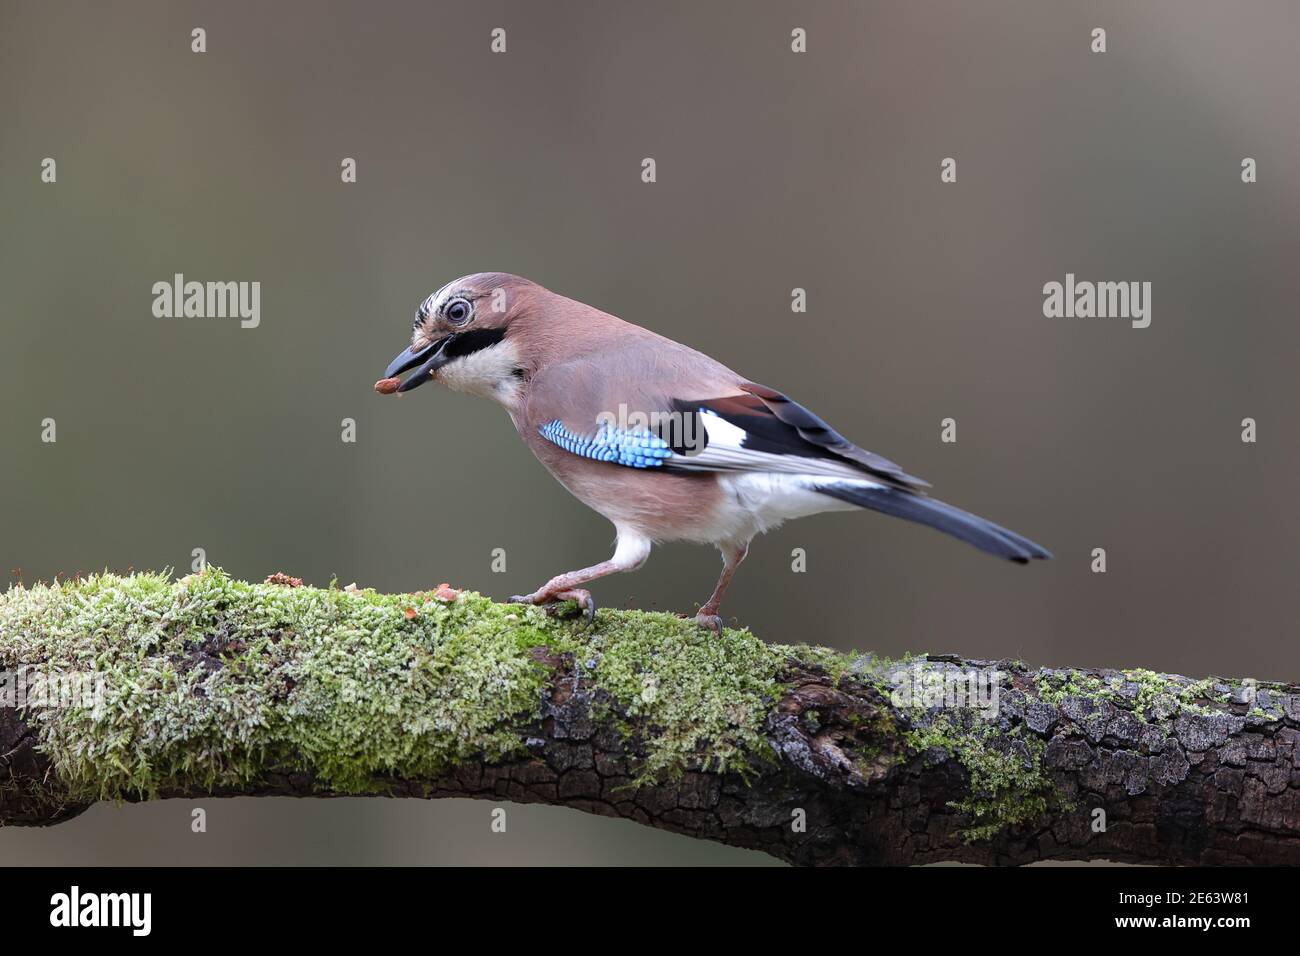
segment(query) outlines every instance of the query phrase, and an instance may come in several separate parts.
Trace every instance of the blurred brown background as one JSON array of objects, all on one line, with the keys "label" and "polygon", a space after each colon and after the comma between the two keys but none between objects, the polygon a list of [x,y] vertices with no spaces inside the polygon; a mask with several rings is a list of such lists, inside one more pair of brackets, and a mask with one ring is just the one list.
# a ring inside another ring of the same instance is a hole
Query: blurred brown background
[{"label": "blurred brown background", "polygon": [[[451,277],[483,269],[514,272],[697,347],[810,406],[848,436],[935,483],[936,494],[1043,542],[1057,560],[1020,569],[923,529],[874,515],[825,515],[792,524],[757,542],[723,609],[762,637],[900,653],[911,650],[1294,680],[1300,678],[1296,395],[1300,142],[1295,106],[1300,8],[1290,2],[896,3],[575,3],[0,3],[0,493],[0,566],[36,578],[101,568],[189,568],[194,547],[236,576],[257,579],[275,570],[399,591],[448,581],[502,598],[609,555],[613,529],[569,497],[523,449],[497,406],[434,389],[387,401],[369,388],[406,340],[415,305]],[[765,863],[765,857],[553,808],[511,808],[507,835],[489,832],[489,804],[458,802],[212,800],[207,836],[190,834],[188,803],[99,808],[52,831],[0,831],[0,860],[27,863],[608,863]],[[595,587],[602,605],[690,610],[708,595],[718,566],[714,552],[682,545],[659,549],[643,571]],[[189,279],[261,281],[261,327],[245,331],[234,319],[154,319],[151,286],[179,271]],[[1041,287],[1069,272],[1081,279],[1152,282],[1152,327],[1139,331],[1120,319],[1044,319]],[[790,313],[791,288],[808,289],[808,314]],[[341,158],[357,158],[358,183],[340,183]],[[1107,548],[1109,573],[1090,573],[1092,548]],[[1090,30],[1107,28],[1109,52],[1090,53]],[[808,29],[808,53],[790,53],[790,30]],[[1239,441],[1245,416],[1259,420],[1259,443]],[[1244,156],[1259,161],[1259,183],[1240,182]],[[40,183],[40,161],[57,159],[58,184]],[[941,419],[957,419],[958,443],[939,442]],[[508,53],[489,52],[492,28],[507,29]],[[939,162],[957,159],[958,183],[940,183]],[[790,573],[794,547],[807,549],[808,573]],[[208,53],[190,52],[193,27],[206,28]],[[639,181],[645,156],[657,159],[658,183]],[[40,443],[43,418],[57,420],[57,444]],[[357,420],[357,444],[340,441],[342,418]],[[508,573],[489,570],[496,547],[507,549]]]}]

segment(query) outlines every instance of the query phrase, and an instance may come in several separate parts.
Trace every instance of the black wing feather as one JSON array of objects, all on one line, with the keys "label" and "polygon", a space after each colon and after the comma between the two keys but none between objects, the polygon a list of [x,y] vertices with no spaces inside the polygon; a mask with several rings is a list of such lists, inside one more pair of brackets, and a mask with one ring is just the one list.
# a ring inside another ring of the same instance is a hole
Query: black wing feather
[{"label": "black wing feather", "polygon": [[901,487],[915,489],[929,487],[929,483],[907,473],[894,462],[854,445],[808,409],[775,390],[751,382],[739,386],[748,394],[698,401],[676,401],[672,404],[677,412],[698,415],[701,408],[706,408],[745,431],[744,447],[763,452],[829,460],[855,467],[873,478]]}]

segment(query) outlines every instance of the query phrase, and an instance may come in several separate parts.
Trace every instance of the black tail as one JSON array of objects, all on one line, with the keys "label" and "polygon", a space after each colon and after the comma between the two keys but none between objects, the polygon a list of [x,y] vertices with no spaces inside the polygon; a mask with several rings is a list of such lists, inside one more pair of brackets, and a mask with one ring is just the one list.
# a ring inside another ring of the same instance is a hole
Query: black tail
[{"label": "black tail", "polygon": [[953,536],[991,554],[1024,564],[1030,560],[1051,558],[1051,554],[1035,543],[987,520],[926,496],[901,489],[839,482],[816,485],[817,492],[866,508],[926,525]]}]

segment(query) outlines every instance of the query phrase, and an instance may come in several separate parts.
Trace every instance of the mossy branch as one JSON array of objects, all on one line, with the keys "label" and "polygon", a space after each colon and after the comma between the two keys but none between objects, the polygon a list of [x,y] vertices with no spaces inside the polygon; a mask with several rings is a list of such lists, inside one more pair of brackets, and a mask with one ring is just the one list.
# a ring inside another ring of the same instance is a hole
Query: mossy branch
[{"label": "mossy branch", "polygon": [[953,860],[1013,864],[1053,858],[1173,863],[1300,863],[1300,687],[1249,681],[1199,680],[1142,671],[1033,670],[1018,662],[968,661],[945,655],[890,661],[813,647],[768,645],[744,630],[713,636],[670,614],[601,611],[593,628],[451,589],[409,595],[304,587],[287,577],[251,585],[213,569],[175,581],[161,574],[101,575],[63,584],[12,587],[0,600],[0,825],[46,825],[67,819],[97,801],[199,796],[373,794],[421,797],[462,796],[562,805],[759,850],[800,864],[906,864]]}]

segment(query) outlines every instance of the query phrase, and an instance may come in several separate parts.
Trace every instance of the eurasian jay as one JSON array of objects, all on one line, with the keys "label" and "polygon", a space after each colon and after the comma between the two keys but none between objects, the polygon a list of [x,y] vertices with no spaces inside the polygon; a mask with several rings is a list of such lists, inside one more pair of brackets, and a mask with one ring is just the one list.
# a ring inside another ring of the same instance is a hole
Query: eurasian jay
[{"label": "eurasian jay", "polygon": [[637,569],[646,561],[653,543],[679,540],[712,544],[722,552],[723,570],[714,590],[695,618],[703,627],[721,629],[720,602],[753,537],[790,519],[822,512],[866,508],[930,526],[996,556],[1020,563],[1051,557],[1042,547],[1000,526],[925,495],[927,484],[884,458],[855,446],[807,409],[775,390],[752,382],[700,352],[513,275],[486,272],[457,279],[426,298],[416,311],[411,344],[391,362],[376,390],[403,393],[435,379],[451,389],[490,398],[504,407],[523,441],[553,476],[583,503],[612,521],[618,537],[610,560],[554,577],[532,593],[511,600],[539,605],[574,599],[591,620],[596,607],[585,585],[609,574]]}]

